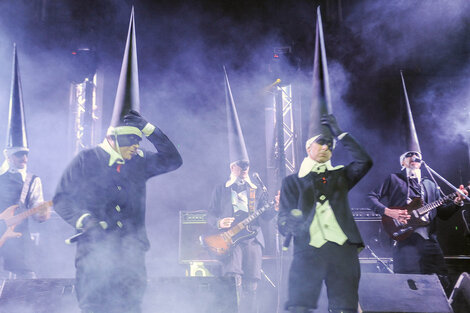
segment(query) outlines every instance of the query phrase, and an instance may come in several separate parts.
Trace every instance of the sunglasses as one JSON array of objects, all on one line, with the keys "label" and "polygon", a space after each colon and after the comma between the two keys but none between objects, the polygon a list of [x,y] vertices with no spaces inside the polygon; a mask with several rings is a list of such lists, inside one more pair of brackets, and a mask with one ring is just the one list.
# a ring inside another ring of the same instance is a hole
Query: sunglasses
[{"label": "sunglasses", "polygon": [[21,158],[25,156],[28,156],[28,152],[26,151],[20,151],[13,154],[13,155],[19,158]]},{"label": "sunglasses", "polygon": [[406,158],[414,156],[420,157],[420,154],[416,152],[409,152],[405,154],[405,158]]},{"label": "sunglasses", "polygon": [[239,161],[235,163],[237,164],[236,165],[240,167],[242,170],[246,170],[249,166],[249,162],[245,161]]},{"label": "sunglasses", "polygon": [[322,146],[325,145],[327,145],[330,150],[331,150],[331,149],[333,145],[333,140],[325,138],[319,138],[319,139],[315,141],[318,144]]},{"label": "sunglasses", "polygon": [[141,139],[139,136],[135,135],[118,135],[117,137],[119,145],[120,146],[122,147],[127,146],[131,146],[140,143]]}]

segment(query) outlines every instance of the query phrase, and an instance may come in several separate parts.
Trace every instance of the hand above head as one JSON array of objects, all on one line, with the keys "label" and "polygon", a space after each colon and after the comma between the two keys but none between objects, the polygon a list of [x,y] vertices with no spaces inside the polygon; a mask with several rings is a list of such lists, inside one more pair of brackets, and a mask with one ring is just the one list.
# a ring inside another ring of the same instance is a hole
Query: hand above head
[{"label": "hand above head", "polygon": [[342,134],[343,132],[339,127],[335,117],[333,114],[325,114],[321,117],[320,121],[322,125],[327,125],[330,130],[332,134],[335,138]]},{"label": "hand above head", "polygon": [[136,127],[140,130],[144,129],[148,122],[136,111],[134,110],[130,110],[129,113],[124,116],[124,123],[128,126],[132,126]]}]

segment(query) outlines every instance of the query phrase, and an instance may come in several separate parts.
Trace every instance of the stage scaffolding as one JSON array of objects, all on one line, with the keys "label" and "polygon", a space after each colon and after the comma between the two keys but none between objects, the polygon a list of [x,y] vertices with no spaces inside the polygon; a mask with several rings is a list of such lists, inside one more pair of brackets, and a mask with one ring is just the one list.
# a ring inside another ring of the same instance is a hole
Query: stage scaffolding
[{"label": "stage scaffolding", "polygon": [[277,85],[272,87],[270,93],[270,100],[265,108],[266,129],[267,165],[268,183],[273,194],[279,190],[282,179],[286,176],[294,173],[298,170],[299,164],[299,155],[300,123],[300,119],[297,114],[300,110],[300,104],[294,102],[293,90],[293,86],[289,84],[287,85]]},{"label": "stage scaffolding", "polygon": [[69,115],[69,137],[71,137],[71,142],[70,151],[71,155],[75,155],[82,150],[96,145],[100,139],[101,119],[102,110],[97,97],[97,86],[98,76],[96,72],[88,77],[85,78],[83,82],[78,83],[72,82],[70,88]]}]

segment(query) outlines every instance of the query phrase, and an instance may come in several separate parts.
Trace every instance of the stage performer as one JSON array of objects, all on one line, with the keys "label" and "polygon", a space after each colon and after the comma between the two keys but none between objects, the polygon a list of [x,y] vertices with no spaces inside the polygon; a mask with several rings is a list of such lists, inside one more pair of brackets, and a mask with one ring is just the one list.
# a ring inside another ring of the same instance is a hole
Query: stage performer
[{"label": "stage performer", "polygon": [[[30,209],[39,208],[38,212],[33,215],[33,219],[39,222],[47,220],[50,216],[50,205],[44,204],[41,178],[27,171],[27,167],[29,152],[23,103],[16,48],[14,46],[13,73],[9,109],[9,116],[6,146],[4,150],[5,160],[0,168],[0,215],[2,219],[14,216],[12,209],[6,210],[15,205],[19,205],[14,212],[15,216]],[[4,233],[0,234],[7,239],[0,248],[0,255],[3,259],[3,268],[9,272],[9,278],[14,279],[18,278],[25,279],[37,278],[28,259],[33,246],[29,229],[29,220],[26,218],[14,227],[15,236],[9,237]]]},{"label": "stage performer", "polygon": [[[348,193],[371,168],[373,162],[367,153],[350,134],[342,131],[339,127],[334,116],[324,114],[321,118],[321,132],[309,139],[306,143],[307,156],[302,163],[298,173],[288,176],[282,182],[278,226],[281,234],[294,237],[294,246],[293,259],[289,274],[287,310],[292,313],[306,313],[316,308],[323,281],[327,288],[329,307],[329,312],[344,313],[357,312],[358,304],[358,288],[360,276],[358,253],[363,246],[363,242],[349,206]],[[331,159],[335,142],[341,143],[355,160],[347,165],[332,166]]]},{"label": "stage performer", "polygon": [[[250,164],[234,101],[231,92],[227,75],[225,72],[227,118],[229,145],[230,167],[230,176],[228,180],[217,185],[214,189],[208,211],[208,222],[217,230],[226,231],[261,207],[267,204],[268,208],[260,217],[265,220],[271,220],[276,214],[274,206],[268,204],[267,193],[262,190],[261,186],[254,184],[251,180],[249,174]],[[261,277],[262,254],[265,242],[258,218],[248,226],[257,233],[254,237],[244,239],[235,244],[227,255],[221,259],[222,267],[222,275],[234,277],[240,300],[239,313],[254,313],[258,312],[257,308],[256,293],[258,282]]]},{"label": "stage performer", "polygon": [[[371,207],[376,213],[393,218],[396,222],[406,224],[410,217],[410,212],[404,208],[416,198],[420,198],[423,205],[434,202],[442,197],[435,182],[423,176],[421,171],[422,159],[421,151],[407,92],[403,72],[401,76],[405,100],[405,105],[403,120],[406,121],[404,131],[407,151],[399,157],[401,172],[388,175],[382,184],[368,194],[371,203]],[[395,238],[400,239],[393,245],[393,269],[395,273],[430,274],[434,273],[438,275],[445,290],[449,292],[452,286],[447,275],[448,271],[441,248],[437,240],[436,231],[436,217],[447,219],[463,205],[463,196],[459,195],[450,201],[432,210],[420,218],[429,224],[420,227],[416,227],[406,234]]]},{"label": "stage performer", "polygon": [[[464,196],[460,195],[429,212],[424,217],[429,223],[413,230],[411,235],[405,239],[396,241],[393,247],[393,268],[395,273],[426,274],[437,274],[445,290],[449,292],[452,287],[448,277],[448,272],[444,257],[436,235],[436,217],[446,220],[462,207]],[[372,208],[377,214],[389,216],[401,223],[407,223],[411,216],[405,208],[414,198],[421,198],[423,205],[433,202],[441,198],[438,187],[433,181],[422,175],[421,168],[422,157],[419,146],[402,154],[400,158],[401,172],[390,174],[382,184],[368,194]],[[403,209],[391,209],[392,206]],[[467,194],[462,185],[460,188]]]},{"label": "stage performer", "polygon": [[[57,187],[53,201],[56,212],[82,234],[77,239],[77,248],[75,261],[76,271],[76,293],[80,308],[83,313],[140,313],[142,300],[147,283],[145,260],[145,254],[150,246],[145,227],[146,202],[146,181],[152,177],[175,170],[182,165],[182,159],[176,147],[160,129],[150,123],[135,110],[140,108],[133,12],[132,12],[125,53],[110,126],[102,143],[95,147],[81,151],[72,161],[64,172]],[[145,151],[138,148],[144,134],[157,151]]]}]

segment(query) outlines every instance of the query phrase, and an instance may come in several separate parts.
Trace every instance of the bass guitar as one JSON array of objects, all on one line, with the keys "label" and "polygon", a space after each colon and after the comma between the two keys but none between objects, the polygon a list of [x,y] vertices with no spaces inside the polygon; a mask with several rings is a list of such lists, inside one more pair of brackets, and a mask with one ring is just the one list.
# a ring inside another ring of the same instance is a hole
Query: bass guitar
[{"label": "bass guitar", "polygon": [[[426,215],[430,211],[440,206],[445,202],[451,200],[459,194],[457,191],[428,204],[424,205],[421,198],[414,198],[406,207],[389,207],[393,210],[407,210],[409,215],[411,216],[407,223],[398,222],[398,220],[385,215],[382,216],[382,224],[387,234],[395,240],[400,241],[409,237],[416,228],[428,225],[430,222]],[[470,186],[466,186],[465,190],[469,191]]]},{"label": "bass guitar", "polygon": [[200,243],[210,251],[214,255],[218,258],[222,258],[225,256],[229,255],[230,250],[237,245],[241,241],[255,237],[259,231],[250,228],[250,224],[254,221],[269,208],[274,205],[273,201],[266,203],[266,204],[241,221],[237,221],[237,217],[234,222],[236,225],[221,233],[206,236],[202,235],[199,237]]},{"label": "bass guitar", "polygon": [[19,205],[13,205],[9,207],[0,214],[0,247],[2,247],[6,241],[10,238],[18,238],[22,236],[23,233],[15,232],[15,227],[19,224],[25,219],[32,215],[41,211],[42,210],[52,207],[53,205],[52,201],[46,201],[35,207],[27,210],[16,215],[15,216],[15,212]]}]

